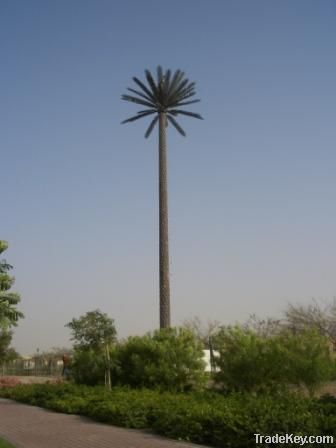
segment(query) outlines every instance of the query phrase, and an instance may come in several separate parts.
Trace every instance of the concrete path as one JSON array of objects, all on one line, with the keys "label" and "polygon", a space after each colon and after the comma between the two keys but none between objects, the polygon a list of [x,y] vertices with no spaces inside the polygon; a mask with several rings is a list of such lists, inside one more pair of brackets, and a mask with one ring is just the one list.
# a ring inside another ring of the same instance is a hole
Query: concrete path
[{"label": "concrete path", "polygon": [[200,445],[176,442],[141,431],[124,429],[94,422],[81,416],[69,415],[53,412],[37,407],[27,405],[4,399],[0,399],[0,436],[12,443],[18,448],[196,448],[200,448]]}]

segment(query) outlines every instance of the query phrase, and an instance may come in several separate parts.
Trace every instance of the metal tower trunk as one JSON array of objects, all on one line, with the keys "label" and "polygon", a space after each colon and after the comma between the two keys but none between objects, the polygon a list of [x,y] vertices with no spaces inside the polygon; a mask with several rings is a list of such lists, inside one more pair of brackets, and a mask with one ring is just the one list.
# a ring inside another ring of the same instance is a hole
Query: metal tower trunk
[{"label": "metal tower trunk", "polygon": [[160,328],[165,328],[170,327],[170,294],[169,271],[169,254],[168,231],[168,204],[167,181],[167,158],[166,135],[166,114],[161,111],[159,118],[159,245],[160,295]]}]

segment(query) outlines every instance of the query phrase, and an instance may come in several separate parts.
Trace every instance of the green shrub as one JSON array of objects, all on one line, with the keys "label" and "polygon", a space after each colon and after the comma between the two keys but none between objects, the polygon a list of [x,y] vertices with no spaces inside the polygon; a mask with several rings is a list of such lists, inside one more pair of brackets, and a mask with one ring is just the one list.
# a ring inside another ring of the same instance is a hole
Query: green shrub
[{"label": "green shrub", "polygon": [[0,390],[2,396],[64,412],[81,414],[106,423],[133,428],[151,429],[160,435],[215,447],[246,448],[255,448],[254,433],[267,434],[283,434],[287,433],[336,436],[336,399],[326,398],[316,400],[290,393],[257,395],[236,393],[225,396],[213,392],[173,393],[139,389],[115,388],[110,393],[102,387],[91,387],[68,384],[58,385],[24,385]]},{"label": "green shrub", "polygon": [[335,363],[331,356],[330,350],[327,338],[318,333],[317,330],[305,330],[296,335],[290,332],[282,333],[273,342],[281,354],[282,365],[281,372],[288,383],[294,384],[305,387],[311,396],[313,396],[317,388],[322,384],[329,380],[334,376],[335,368]]},{"label": "green shrub", "polygon": [[73,359],[71,364],[71,368],[70,372],[71,376],[76,383],[94,386],[95,385],[104,384],[105,372],[105,361],[103,352],[99,350],[87,349],[76,349],[74,353]]},{"label": "green shrub", "polygon": [[331,378],[335,369],[335,364],[331,357],[327,339],[313,330],[306,330],[296,335],[288,331],[268,337],[262,336],[250,329],[235,326],[223,328],[216,337],[215,346],[220,354],[216,361],[220,370],[214,379],[226,389],[236,391],[242,391],[255,392],[276,390],[293,385],[304,386],[312,396],[318,386]]},{"label": "green shrub", "polygon": [[202,359],[203,354],[201,345],[189,330],[172,328],[155,332],[141,337],[131,337],[116,346],[112,358],[112,375],[113,381],[119,384],[139,388],[144,387],[180,391],[199,387],[205,383],[204,363]]}]

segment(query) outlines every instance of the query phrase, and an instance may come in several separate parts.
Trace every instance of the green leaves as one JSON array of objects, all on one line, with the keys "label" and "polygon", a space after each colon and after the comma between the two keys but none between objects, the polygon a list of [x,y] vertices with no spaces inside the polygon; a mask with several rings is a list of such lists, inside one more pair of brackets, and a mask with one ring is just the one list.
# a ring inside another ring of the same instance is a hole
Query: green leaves
[{"label": "green leaves", "polygon": [[8,243],[6,241],[2,240],[0,240],[0,254],[5,251],[8,247]]},{"label": "green leaves", "polygon": [[[14,282],[14,277],[9,276],[8,271],[12,269],[12,266],[8,264],[4,259],[0,263],[0,329],[7,330],[12,326],[16,326],[18,319],[24,317],[23,313],[17,310],[17,306],[20,301],[20,294],[12,292],[7,292],[12,286]],[[5,241],[0,241],[0,253],[8,248],[8,243]]]},{"label": "green leaves", "polygon": [[109,318],[107,314],[103,313],[99,310],[93,310],[95,311],[88,312],[77,319],[73,317],[72,321],[65,325],[66,327],[70,328],[72,335],[72,339],[74,342],[75,348],[84,349],[102,349],[105,343],[110,343],[114,341],[116,337],[116,331],[113,319]]},{"label": "green leaves", "polygon": [[311,395],[318,385],[330,379],[335,370],[335,364],[329,351],[327,339],[313,330],[307,330],[295,335],[287,330],[269,337],[263,336],[250,329],[243,328],[239,325],[232,327],[223,327],[215,338],[215,348],[219,351],[220,355],[216,362],[220,370],[217,374],[217,381],[230,390],[257,392],[285,388],[289,385],[304,385]]},{"label": "green leaves", "polygon": [[[256,448],[255,434],[303,434],[316,435],[327,434],[336,437],[335,412],[335,398],[312,400],[295,394],[267,395],[257,396],[250,394],[233,394],[224,396],[206,391],[199,393],[176,393],[145,389],[138,390],[114,387],[110,393],[99,387],[92,387],[64,384],[34,384],[0,388],[0,396],[65,413],[82,415],[101,422],[131,428],[145,429],[164,436],[208,446],[238,448]],[[277,443],[273,446],[285,446]],[[328,446],[323,444],[318,446]]]},{"label": "green leaves", "polygon": [[112,358],[112,364],[114,368],[112,375],[115,380],[121,384],[139,388],[144,387],[159,388],[163,390],[172,390],[181,391],[187,389],[196,388],[203,385],[205,377],[202,347],[190,331],[183,329],[170,328],[139,337],[130,337],[116,346]]}]

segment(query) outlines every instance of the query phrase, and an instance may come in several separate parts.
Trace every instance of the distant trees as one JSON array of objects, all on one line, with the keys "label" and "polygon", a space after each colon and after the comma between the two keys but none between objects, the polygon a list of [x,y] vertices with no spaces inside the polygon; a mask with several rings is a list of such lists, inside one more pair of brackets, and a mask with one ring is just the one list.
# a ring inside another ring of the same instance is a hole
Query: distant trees
[{"label": "distant trees", "polygon": [[215,345],[220,355],[215,361],[220,370],[216,375],[216,380],[227,390],[258,392],[274,390],[295,385],[299,387],[303,386],[312,396],[319,385],[333,378],[335,374],[335,362],[331,355],[328,344],[328,339],[316,330],[310,328],[302,330],[299,334],[295,334],[289,330],[284,330],[278,334],[264,336],[251,329],[237,325],[232,327],[223,327],[216,337]]},{"label": "distant trees", "polygon": [[320,303],[314,300],[309,305],[295,305],[289,304],[281,317],[277,319],[271,318],[260,318],[253,314],[245,323],[233,325],[222,325],[216,321],[205,323],[198,317],[184,321],[183,326],[192,331],[205,348],[210,348],[219,354],[212,357],[217,369],[214,378],[220,387],[229,391],[233,390],[255,392],[292,387],[304,387],[312,396],[318,387],[328,380],[336,378],[336,362],[333,354],[336,344],[336,301],[329,303]]},{"label": "distant trees", "polygon": [[211,343],[211,339],[220,329],[221,325],[219,321],[215,320],[209,320],[205,323],[197,316],[192,317],[194,318],[183,320],[182,327],[192,332],[198,340],[202,343],[204,348],[208,348]]},{"label": "distant trees", "polygon": [[[73,319],[66,326],[71,329],[74,343],[73,376],[76,382],[92,385],[103,383],[104,374],[112,372],[113,384],[140,388],[158,388],[162,390],[183,391],[200,388],[211,378],[209,385],[215,381],[217,388],[230,392],[235,391],[255,393],[282,391],[286,389],[304,389],[312,396],[320,385],[336,377],[336,362],[329,342],[333,340],[334,304],[322,307],[315,302],[305,307],[289,305],[282,319],[265,318],[261,319],[253,314],[244,324],[222,325],[217,321],[210,321],[204,324],[198,316],[184,321],[183,326],[179,328],[165,328],[140,336],[133,336],[117,342],[114,321],[105,314],[97,310],[89,312],[77,319]],[[211,377],[204,371],[203,348],[210,348],[210,358],[215,368]]]},{"label": "distant trees", "polygon": [[335,298],[330,302],[325,302],[314,300],[309,305],[295,305],[289,304],[285,312],[284,325],[290,329],[295,333],[298,333],[307,328],[314,328],[321,334],[327,336],[330,341],[336,346],[336,300]]}]

